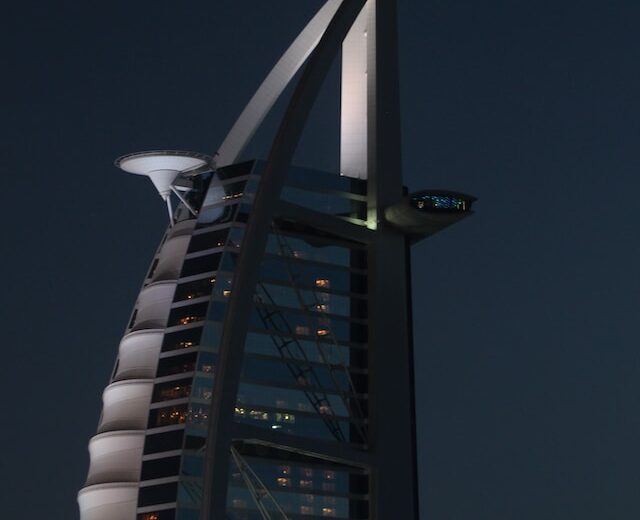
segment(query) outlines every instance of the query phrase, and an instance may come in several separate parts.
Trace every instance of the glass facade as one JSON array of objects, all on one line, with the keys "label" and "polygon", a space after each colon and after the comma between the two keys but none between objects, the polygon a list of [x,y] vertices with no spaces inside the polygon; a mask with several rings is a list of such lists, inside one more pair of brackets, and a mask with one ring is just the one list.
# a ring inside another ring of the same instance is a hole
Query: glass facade
[{"label": "glass facade", "polygon": [[[367,416],[367,267],[362,244],[327,237],[308,228],[281,230],[276,220],[269,236],[254,299],[234,417],[237,423],[299,437],[353,445],[366,444]],[[211,175],[200,199],[200,209],[177,283],[158,362],[147,427],[138,504],[140,520],[197,519],[203,492],[204,448],[214,387],[219,342],[247,221],[251,216],[251,205],[260,180],[262,164],[250,162],[228,168]],[[261,518],[254,499],[257,487],[291,518],[366,518],[367,475],[357,469],[331,466],[327,461],[306,456],[302,461],[290,453],[244,446],[234,450],[229,470],[228,519]],[[293,169],[281,199],[358,224],[366,216],[364,182],[326,174]]]}]

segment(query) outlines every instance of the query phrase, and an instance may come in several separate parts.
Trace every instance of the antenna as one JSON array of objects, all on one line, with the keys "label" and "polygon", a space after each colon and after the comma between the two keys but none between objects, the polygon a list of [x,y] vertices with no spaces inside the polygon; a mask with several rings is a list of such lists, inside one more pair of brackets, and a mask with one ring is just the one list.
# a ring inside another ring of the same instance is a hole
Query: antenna
[{"label": "antenna", "polygon": [[115,161],[115,166],[129,173],[148,176],[153,183],[162,199],[166,202],[169,216],[170,223],[173,224],[173,211],[170,198],[171,192],[175,191],[173,186],[178,176],[192,170],[199,169],[212,163],[211,157],[196,152],[165,150],[138,152],[122,156]]}]

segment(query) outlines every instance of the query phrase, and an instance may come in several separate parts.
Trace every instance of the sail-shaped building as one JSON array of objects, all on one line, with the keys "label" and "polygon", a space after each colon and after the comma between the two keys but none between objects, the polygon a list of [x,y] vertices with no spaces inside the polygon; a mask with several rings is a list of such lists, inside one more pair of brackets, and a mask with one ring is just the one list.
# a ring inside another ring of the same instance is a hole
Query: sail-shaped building
[{"label": "sail-shaped building", "polygon": [[[469,215],[474,198],[460,193],[424,190],[411,192],[402,185],[399,123],[396,15],[395,0],[328,0],[295,40],[258,89],[215,155],[163,150],[121,156],[115,164],[127,172],[149,177],[167,204],[170,222],[148,270],[121,343],[111,379],[103,394],[104,407],[96,435],[89,441],[90,465],[87,481],[78,497],[81,520],[312,520],[322,518],[388,520],[418,518],[415,422],[412,350],[410,246]],[[293,167],[292,158],[313,102],[336,56],[341,56],[340,173]],[[244,147],[294,78],[296,82],[266,160],[240,160]]]}]

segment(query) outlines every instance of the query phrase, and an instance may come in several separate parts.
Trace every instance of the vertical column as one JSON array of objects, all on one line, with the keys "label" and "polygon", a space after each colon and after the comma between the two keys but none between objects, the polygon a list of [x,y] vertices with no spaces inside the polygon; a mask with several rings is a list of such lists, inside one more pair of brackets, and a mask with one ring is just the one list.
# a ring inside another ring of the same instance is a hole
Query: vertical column
[{"label": "vertical column", "polygon": [[371,448],[376,456],[377,463],[373,470],[371,486],[373,498],[370,515],[371,520],[385,520],[391,518],[414,520],[418,518],[412,351],[410,328],[411,305],[409,299],[409,260],[405,235],[385,223],[383,213],[385,208],[400,201],[402,196],[402,177],[399,96],[396,0],[369,0],[369,16],[367,41],[368,73],[367,105],[368,153],[367,160],[369,227],[376,230],[375,241],[369,248],[370,346],[370,392]]}]

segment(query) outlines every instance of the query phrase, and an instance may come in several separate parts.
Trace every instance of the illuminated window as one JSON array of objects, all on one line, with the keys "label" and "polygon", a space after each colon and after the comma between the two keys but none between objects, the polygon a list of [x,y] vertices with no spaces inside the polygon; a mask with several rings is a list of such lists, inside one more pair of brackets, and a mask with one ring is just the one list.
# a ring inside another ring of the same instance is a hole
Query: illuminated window
[{"label": "illuminated window", "polygon": [[197,424],[203,424],[207,423],[208,419],[208,412],[207,408],[200,406],[196,407],[192,407],[189,413],[189,419],[190,423]]},{"label": "illuminated window", "polygon": [[259,410],[249,410],[249,416],[251,419],[265,421],[269,420],[269,415],[267,412]]},{"label": "illuminated window", "polygon": [[315,286],[319,288],[328,289],[331,287],[331,283],[329,279],[316,279],[315,282]]},{"label": "illuminated window", "polygon": [[324,473],[323,475],[326,480],[335,480],[336,476],[336,473],[333,471],[324,471]]},{"label": "illuminated window", "polygon": [[336,516],[336,512],[335,508],[325,507],[323,507],[322,510],[322,516],[327,517],[332,517]]},{"label": "illuminated window", "polygon": [[291,423],[295,423],[295,417],[293,414],[289,414],[275,413],[274,416],[275,421],[278,422]]},{"label": "illuminated window", "polygon": [[177,399],[189,396],[190,390],[190,385],[175,385],[168,388],[160,388],[158,392],[158,400],[168,400]]},{"label": "illuminated window", "polygon": [[210,400],[212,397],[212,389],[210,388],[199,388],[197,393],[197,397],[207,400]]},{"label": "illuminated window", "polygon": [[243,196],[245,194],[242,192],[238,192],[240,193],[234,193],[226,195],[222,197],[222,200],[231,200],[239,198]]},{"label": "illuminated window", "polygon": [[277,477],[277,482],[278,486],[283,487],[291,487],[291,480],[290,478],[280,477],[278,479]]},{"label": "illuminated window", "polygon": [[178,343],[178,346],[181,348],[189,348],[195,345],[193,341],[182,341]]},{"label": "illuminated window", "polygon": [[317,335],[323,337],[329,335],[330,333],[329,329],[318,329],[316,332]]},{"label": "illuminated window", "polygon": [[322,414],[332,414],[332,410],[330,406],[326,405],[320,405],[318,408],[319,412]]},{"label": "illuminated window", "polygon": [[223,296],[225,297],[229,297],[231,294],[231,290],[227,289],[223,290]]},{"label": "illuminated window", "polygon": [[186,325],[193,322],[202,321],[204,318],[201,316],[187,316],[180,319],[179,322],[180,325]]},{"label": "illuminated window", "polygon": [[313,487],[313,483],[312,480],[300,480],[299,482],[299,486],[302,488],[309,489]]},{"label": "illuminated window", "polygon": [[204,373],[213,373],[214,371],[214,365],[209,363],[202,363],[199,370]]},{"label": "illuminated window", "polygon": [[291,467],[289,466],[282,466],[279,468],[281,473],[284,475],[290,475],[291,473]]},{"label": "illuminated window", "polygon": [[174,407],[161,409],[158,411],[155,423],[155,426],[163,426],[175,424],[181,424],[185,422],[187,413],[184,405],[179,407]]},{"label": "illuminated window", "polygon": [[327,304],[317,304],[315,307],[318,312],[325,312],[323,313],[329,312],[329,305]]}]

